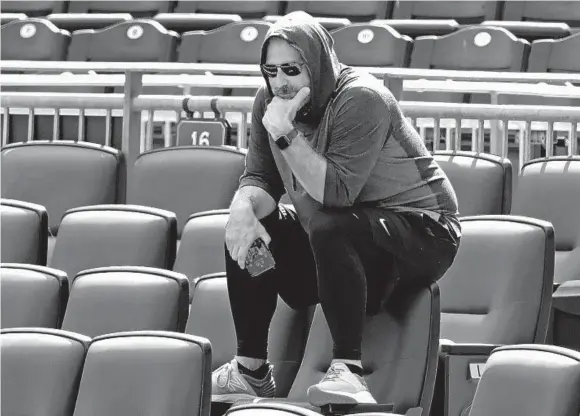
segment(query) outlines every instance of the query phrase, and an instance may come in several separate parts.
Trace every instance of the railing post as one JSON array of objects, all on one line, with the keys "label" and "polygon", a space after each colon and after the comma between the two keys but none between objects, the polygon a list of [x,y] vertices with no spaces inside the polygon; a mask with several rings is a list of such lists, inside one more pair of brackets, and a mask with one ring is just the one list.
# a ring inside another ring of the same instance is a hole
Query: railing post
[{"label": "railing post", "polygon": [[396,78],[390,77],[386,73],[383,78],[384,85],[390,90],[396,100],[400,101],[402,96],[403,90],[403,78]]},{"label": "railing post", "polygon": [[[507,138],[507,133],[504,137],[504,128],[508,131],[508,124],[503,125],[499,120],[490,119],[490,153],[496,155],[503,157],[507,157],[507,153],[502,155],[502,149],[506,148],[505,144],[502,142],[502,138],[505,137]],[[499,96],[497,92],[491,92],[491,104],[495,105],[499,105]]]},{"label": "railing post", "polygon": [[576,122],[572,122],[570,128],[569,134],[569,138],[568,155],[571,156],[577,155],[578,151],[578,134],[577,136],[578,123]]},{"label": "railing post", "polygon": [[122,150],[125,162],[125,173],[121,175],[119,194],[119,203],[125,203],[128,187],[133,179],[133,172],[135,161],[140,153],[141,127],[141,111],[135,109],[133,103],[134,99],[141,93],[142,87],[142,72],[125,71],[125,78],[123,112],[122,145]]}]

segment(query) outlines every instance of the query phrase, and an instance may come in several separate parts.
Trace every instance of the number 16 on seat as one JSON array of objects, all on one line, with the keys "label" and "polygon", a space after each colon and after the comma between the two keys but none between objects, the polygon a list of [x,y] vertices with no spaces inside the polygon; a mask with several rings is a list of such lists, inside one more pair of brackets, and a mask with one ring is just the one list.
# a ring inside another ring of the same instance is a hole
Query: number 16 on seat
[{"label": "number 16 on seat", "polygon": [[230,141],[231,127],[228,121],[224,119],[181,119],[177,125],[177,135],[176,146],[214,146],[229,145]]}]

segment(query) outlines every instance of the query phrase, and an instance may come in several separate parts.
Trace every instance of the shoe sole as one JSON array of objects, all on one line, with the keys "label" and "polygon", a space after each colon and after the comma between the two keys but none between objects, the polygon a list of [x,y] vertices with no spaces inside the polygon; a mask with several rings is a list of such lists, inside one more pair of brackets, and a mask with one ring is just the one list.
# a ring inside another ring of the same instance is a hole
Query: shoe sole
[{"label": "shoe sole", "polygon": [[248,394],[223,394],[221,395],[212,395],[211,401],[213,402],[226,403],[233,403],[240,400],[253,400],[258,398],[257,396]]},{"label": "shoe sole", "polygon": [[330,392],[314,388],[308,390],[308,399],[310,404],[317,407],[323,407],[331,404],[346,405],[371,404],[376,404],[376,402],[370,393],[365,391],[356,393],[334,392]]}]

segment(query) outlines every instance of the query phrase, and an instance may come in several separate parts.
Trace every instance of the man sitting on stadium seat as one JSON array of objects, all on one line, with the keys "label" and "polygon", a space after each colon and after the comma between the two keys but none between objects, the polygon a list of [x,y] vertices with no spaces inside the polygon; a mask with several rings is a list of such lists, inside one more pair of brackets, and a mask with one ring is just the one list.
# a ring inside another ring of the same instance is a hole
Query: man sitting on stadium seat
[{"label": "man sitting on stadium seat", "polygon": [[[404,116],[396,100],[387,88],[371,75],[341,64],[337,59],[330,34],[305,12],[289,13],[270,29],[262,46],[261,69],[267,84],[256,95],[253,108],[251,133],[245,171],[231,206],[226,232],[226,267],[229,295],[238,342],[236,358],[214,371],[212,378],[212,400],[227,402],[250,397],[273,397],[275,390],[272,367],[267,360],[268,333],[279,295],[293,308],[303,308],[320,302],[334,343],[332,363],[325,377],[308,390],[308,399],[313,406],[324,406],[330,403],[376,403],[362,378],[361,347],[365,316],[378,313],[395,285],[427,285],[441,277],[453,262],[460,240],[457,200],[449,180],[433,159],[420,137]],[[246,265],[249,248],[259,237],[270,248],[276,267],[254,278]],[[285,190],[293,202],[293,207],[278,204]]]}]

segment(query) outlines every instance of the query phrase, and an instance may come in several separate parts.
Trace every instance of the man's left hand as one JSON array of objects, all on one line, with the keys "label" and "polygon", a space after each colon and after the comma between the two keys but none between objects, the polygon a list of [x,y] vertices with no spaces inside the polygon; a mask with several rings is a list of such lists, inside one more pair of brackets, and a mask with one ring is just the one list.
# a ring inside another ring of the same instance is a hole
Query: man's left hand
[{"label": "man's left hand", "polygon": [[295,97],[289,100],[286,100],[276,96],[267,107],[266,112],[262,120],[264,126],[270,135],[272,139],[276,140],[281,136],[290,132],[294,127],[292,123],[294,121],[297,111],[305,105],[309,98],[310,94],[310,89],[307,87],[303,87],[296,95]]}]

